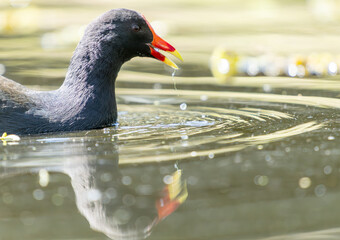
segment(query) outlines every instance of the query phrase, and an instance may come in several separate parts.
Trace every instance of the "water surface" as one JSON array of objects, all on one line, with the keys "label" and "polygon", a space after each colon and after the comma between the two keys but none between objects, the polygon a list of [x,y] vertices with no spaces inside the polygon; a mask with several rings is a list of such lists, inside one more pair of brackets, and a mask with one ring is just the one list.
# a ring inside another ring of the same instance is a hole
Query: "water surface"
[{"label": "water surface", "polygon": [[[177,41],[184,52],[185,62],[175,78],[171,78],[171,71],[152,60],[135,60],[127,64],[119,75],[117,87],[119,123],[109,128],[80,132],[25,136],[17,143],[9,142],[0,148],[0,239],[236,239],[336,239],[340,237],[339,197],[340,160],[339,141],[340,86],[337,77],[296,79],[281,77],[237,77],[227,83],[221,84],[211,77],[207,65],[212,43],[202,46],[208,34],[190,22],[168,35],[169,42]],[[5,75],[33,88],[46,89],[56,88],[62,81],[74,44],[45,50],[40,43],[45,33],[59,33],[65,19],[50,28],[23,34],[3,35],[0,39],[0,62],[6,66]],[[236,47],[240,45],[239,39],[253,39],[272,39],[277,30],[271,25],[262,25],[261,35],[250,31],[247,24],[235,23],[240,29],[216,20],[215,32],[216,39],[232,39],[230,45]],[[295,39],[307,39],[306,33],[296,26]],[[88,5],[86,10],[93,15],[107,7],[104,3],[94,10]],[[39,5],[41,15],[58,6]],[[310,46],[301,47],[301,51],[321,48],[318,44],[309,42]],[[76,7],[68,5],[64,16],[69,16]],[[324,30],[334,33],[338,29],[335,23]],[[77,9],[79,16],[75,24],[87,20]],[[324,35],[325,43],[333,42],[332,36]],[[190,4],[180,12],[191,12]],[[196,6],[198,15],[204,6]],[[293,11],[299,11],[302,6],[296,5]],[[286,52],[295,50],[290,44]],[[285,39],[293,38],[291,31]],[[305,31],[317,31],[307,27]],[[55,14],[61,14],[57,8]],[[155,9],[154,18],[158,16]]]}]

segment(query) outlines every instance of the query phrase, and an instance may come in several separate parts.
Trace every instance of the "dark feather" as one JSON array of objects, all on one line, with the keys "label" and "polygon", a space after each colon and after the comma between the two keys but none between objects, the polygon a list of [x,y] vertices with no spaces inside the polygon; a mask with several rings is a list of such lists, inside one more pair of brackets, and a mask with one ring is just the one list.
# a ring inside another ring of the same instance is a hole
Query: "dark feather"
[{"label": "dark feather", "polygon": [[[136,12],[125,9],[115,9],[107,12],[93,21],[87,28],[83,37],[76,49],[70,63],[64,83],[57,91],[37,91],[31,90],[11,80],[0,76],[0,132],[6,132],[10,134],[34,134],[48,132],[85,130],[109,126],[117,121],[117,112],[115,96],[115,81],[122,64],[133,57],[140,55],[150,56],[150,50],[147,44],[153,37],[143,17]],[[142,26],[145,30],[137,35],[130,30],[133,23]]]}]

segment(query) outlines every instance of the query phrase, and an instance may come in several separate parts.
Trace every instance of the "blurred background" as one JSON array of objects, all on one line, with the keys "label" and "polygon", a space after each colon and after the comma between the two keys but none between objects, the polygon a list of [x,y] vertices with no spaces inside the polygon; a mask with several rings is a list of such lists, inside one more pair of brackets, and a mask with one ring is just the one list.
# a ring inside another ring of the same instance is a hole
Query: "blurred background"
[{"label": "blurred background", "polygon": [[110,9],[123,7],[136,10],[145,15],[160,36],[177,48],[184,58],[184,62],[176,62],[180,69],[175,72],[160,62],[152,59],[135,58],[124,65],[118,76],[117,85],[119,126],[82,132],[23,137],[20,142],[0,149],[0,239],[144,239],[150,235],[150,239],[267,239],[339,239],[340,160],[339,81],[340,51],[340,0],[135,0],[0,0],[0,74],[36,89],[57,89],[64,79],[71,56],[87,24],[97,16]]},{"label": "blurred background", "polygon": [[[176,75],[186,77],[212,77],[210,66],[218,80],[226,82],[224,75],[287,75],[287,63],[303,64],[308,58],[315,62],[334,62],[338,65],[339,43],[338,36],[340,29],[340,2],[333,0],[306,0],[290,1],[268,0],[246,1],[228,0],[197,1],[185,0],[162,0],[156,3],[150,0],[137,1],[129,0],[123,2],[110,0],[88,1],[79,1],[2,0],[0,4],[0,59],[1,73],[22,83],[33,85],[48,85],[59,86],[63,80],[72,52],[80,38],[86,25],[94,18],[109,9],[123,7],[137,10],[145,15],[152,23],[157,33],[178,48],[185,60]],[[168,75],[171,70],[149,59],[135,59],[124,66],[124,72],[134,71],[149,73],[159,73]],[[226,69],[217,59],[211,64],[211,56],[214,50],[216,59],[224,58],[239,62]],[[196,80],[204,84],[211,81],[204,78]],[[260,72],[253,68],[268,68]],[[126,79],[124,74],[120,80]],[[219,74],[218,66],[222,67]],[[261,56],[263,58],[248,58]]]}]

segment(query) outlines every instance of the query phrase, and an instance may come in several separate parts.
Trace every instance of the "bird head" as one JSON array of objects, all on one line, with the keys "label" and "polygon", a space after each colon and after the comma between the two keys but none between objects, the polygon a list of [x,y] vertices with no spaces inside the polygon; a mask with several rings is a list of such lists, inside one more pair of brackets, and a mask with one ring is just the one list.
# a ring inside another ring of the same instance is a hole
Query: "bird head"
[{"label": "bird head", "polygon": [[96,41],[96,39],[106,46],[107,49],[114,48],[119,48],[117,49],[124,62],[136,56],[145,57],[151,57],[163,62],[167,65],[175,69],[178,69],[177,65],[167,57],[161,53],[163,51],[169,53],[182,60],[182,58],[178,51],[171,45],[163,39],[157,35],[151,25],[145,17],[145,16],[134,11],[126,9],[113,9],[103,14],[96,20],[90,24],[87,31],[87,35],[92,36],[91,41]]}]

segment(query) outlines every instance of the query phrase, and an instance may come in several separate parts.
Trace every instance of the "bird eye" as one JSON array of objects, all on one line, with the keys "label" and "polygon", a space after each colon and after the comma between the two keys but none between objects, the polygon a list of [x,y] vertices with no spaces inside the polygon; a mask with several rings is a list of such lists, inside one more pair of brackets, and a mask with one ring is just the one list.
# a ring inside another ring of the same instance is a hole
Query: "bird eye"
[{"label": "bird eye", "polygon": [[139,32],[141,29],[142,28],[138,25],[134,25],[133,24],[132,29],[134,32]]}]

